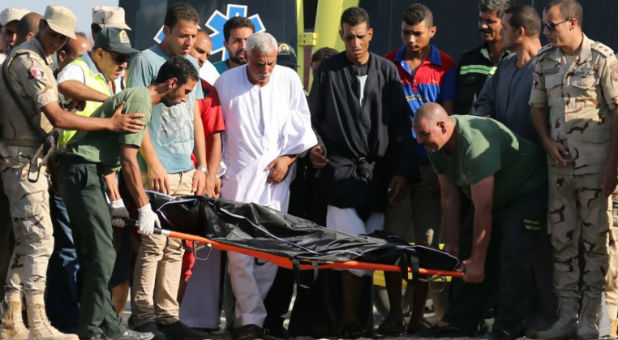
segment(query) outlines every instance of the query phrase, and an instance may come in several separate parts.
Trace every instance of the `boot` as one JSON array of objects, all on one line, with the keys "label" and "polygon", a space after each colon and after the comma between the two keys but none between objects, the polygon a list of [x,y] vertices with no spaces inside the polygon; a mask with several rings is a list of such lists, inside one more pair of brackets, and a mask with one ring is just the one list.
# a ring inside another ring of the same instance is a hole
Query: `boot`
[{"label": "boot", "polygon": [[77,334],[66,334],[59,331],[51,325],[46,315],[45,305],[41,301],[37,303],[29,303],[27,306],[27,311],[30,334],[30,339],[60,340],[79,340]]},{"label": "boot", "polygon": [[538,332],[538,338],[542,339],[559,340],[563,340],[575,338],[577,331],[577,314],[579,309],[578,298],[559,298],[559,318],[549,329]]},{"label": "boot", "polygon": [[21,301],[7,301],[5,305],[5,311],[2,320],[2,325],[0,329],[0,339],[16,339],[14,340],[28,339],[29,335],[29,332],[24,323],[22,317],[22,305]]},{"label": "boot", "polygon": [[584,296],[583,298],[581,312],[579,316],[579,321],[577,329],[577,339],[598,339],[599,337],[598,321],[599,317],[599,312],[601,305],[601,296],[595,297],[590,297]]},{"label": "boot", "polygon": [[610,333],[609,337],[613,339],[616,339],[618,336],[617,331],[618,323],[618,319],[614,318],[610,320]]}]

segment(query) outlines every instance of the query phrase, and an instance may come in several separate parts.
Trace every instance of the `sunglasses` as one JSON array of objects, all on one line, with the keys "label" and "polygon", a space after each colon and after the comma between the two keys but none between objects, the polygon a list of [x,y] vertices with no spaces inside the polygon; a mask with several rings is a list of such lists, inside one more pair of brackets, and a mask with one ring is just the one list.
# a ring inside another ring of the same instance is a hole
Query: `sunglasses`
[{"label": "sunglasses", "polygon": [[115,52],[107,50],[105,51],[108,52],[117,64],[122,64],[129,61],[130,60],[132,56],[127,54],[122,54]]},{"label": "sunglasses", "polygon": [[552,32],[555,31],[556,27],[561,24],[569,21],[571,18],[568,17],[563,20],[559,22],[555,23],[547,21],[542,21],[542,26]]}]

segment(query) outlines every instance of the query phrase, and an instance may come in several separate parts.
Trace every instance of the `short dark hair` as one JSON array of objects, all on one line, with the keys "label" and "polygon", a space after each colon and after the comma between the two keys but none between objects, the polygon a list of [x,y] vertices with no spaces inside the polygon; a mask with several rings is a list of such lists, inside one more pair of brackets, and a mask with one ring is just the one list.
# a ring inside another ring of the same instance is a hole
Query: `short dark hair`
[{"label": "short dark hair", "polygon": [[578,24],[581,28],[583,21],[583,9],[580,3],[576,0],[552,0],[544,9],[544,11],[550,10],[549,9],[554,6],[559,6],[560,12],[563,15],[567,18],[573,18],[577,19]]},{"label": "short dark hair", "polygon": [[541,20],[537,12],[533,7],[526,5],[515,5],[506,10],[504,14],[512,14],[508,22],[515,30],[521,27],[525,28],[526,36],[538,36],[541,31]]},{"label": "short dark hair", "polygon": [[185,3],[176,3],[169,7],[166,13],[164,21],[164,25],[171,29],[175,24],[181,20],[191,21],[195,23],[199,23],[199,15],[196,9],[192,5]]},{"label": "short dark hair", "polygon": [[407,7],[402,16],[402,19],[406,24],[411,26],[416,25],[424,21],[427,25],[429,27],[433,26],[433,15],[431,11],[428,7],[424,5],[419,3],[415,3]]},{"label": "short dark hair", "polygon": [[44,17],[39,14],[34,12],[31,12],[23,16],[16,26],[16,35],[19,37],[25,37],[28,33],[32,33],[36,34],[38,32],[40,19]]},{"label": "short dark hair", "polygon": [[[67,54],[71,54],[74,52],[73,47],[71,44],[71,40],[73,39],[68,39],[65,44],[61,47],[60,51],[64,51]],[[75,32],[76,38],[78,37],[76,36],[84,37],[82,38],[88,39],[87,36],[84,32]]]},{"label": "short dark hair", "polygon": [[102,29],[101,25],[94,23],[92,23],[91,26],[91,32],[93,37],[95,36],[102,31]]},{"label": "short dark hair", "polygon": [[311,59],[311,63],[320,62],[333,56],[339,53],[338,51],[333,48],[328,47],[324,47],[319,49],[313,53]]},{"label": "short dark hair", "polygon": [[365,22],[368,28],[370,27],[369,15],[363,8],[359,7],[350,7],[343,12],[341,16],[341,20],[340,27],[343,28],[343,23],[347,24],[351,26],[355,26]]},{"label": "short dark hair", "polygon": [[176,78],[179,85],[183,85],[187,83],[188,79],[196,80],[196,82],[199,78],[197,70],[190,61],[183,57],[179,56],[174,56],[167,60],[160,68],[154,83],[157,84],[163,83],[172,78]]},{"label": "short dark hair", "polygon": [[255,34],[255,27],[253,23],[249,18],[245,17],[238,16],[229,19],[225,22],[224,27],[224,37],[225,41],[228,41],[230,32],[232,29],[243,28],[250,28]]},{"label": "short dark hair", "polygon": [[505,12],[512,4],[511,0],[481,0],[479,4],[479,12],[490,12],[497,11],[497,16],[501,18]]}]

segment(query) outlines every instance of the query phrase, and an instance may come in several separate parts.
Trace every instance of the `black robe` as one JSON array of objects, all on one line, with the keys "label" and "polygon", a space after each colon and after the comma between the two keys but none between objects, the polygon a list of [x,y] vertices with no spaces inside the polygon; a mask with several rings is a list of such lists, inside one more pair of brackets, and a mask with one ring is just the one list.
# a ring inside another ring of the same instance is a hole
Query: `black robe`
[{"label": "black robe", "polygon": [[375,54],[370,55],[362,109],[359,100],[359,83],[354,66],[343,52],[322,62],[310,93],[308,102],[312,117],[312,124],[320,145],[325,149],[329,163],[319,171],[319,189],[327,204],[343,208],[355,208],[363,212],[380,211],[384,209],[387,199],[386,189],[392,176],[403,176],[410,182],[418,180],[418,172],[411,129],[410,109],[405,99],[397,70],[392,62]]}]

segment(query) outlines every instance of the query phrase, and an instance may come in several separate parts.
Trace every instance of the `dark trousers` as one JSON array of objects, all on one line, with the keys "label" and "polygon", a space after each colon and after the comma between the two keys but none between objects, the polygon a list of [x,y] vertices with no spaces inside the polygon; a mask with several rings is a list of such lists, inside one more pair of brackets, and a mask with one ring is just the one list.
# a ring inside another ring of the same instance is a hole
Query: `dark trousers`
[{"label": "dark trousers", "polygon": [[294,274],[292,270],[279,267],[274,281],[269,292],[264,300],[264,304],[267,312],[267,316],[264,323],[264,328],[277,329],[283,327],[283,315],[287,313],[291,302],[294,288]]},{"label": "dark trousers", "polygon": [[0,284],[0,296],[4,297],[4,281],[7,275],[9,264],[14,246],[14,242],[12,222],[9,209],[9,202],[4,192],[2,180],[0,180],[0,205],[0,277],[3,281]]},{"label": "dark trousers", "polygon": [[[485,280],[479,284],[472,284],[457,280],[453,282],[449,298],[449,307],[443,320],[473,335],[489,307],[493,306],[495,311],[494,330],[502,330],[516,336],[520,335],[524,327],[524,323],[531,310],[535,288],[533,266],[535,259],[536,240],[544,229],[547,198],[546,186],[520,195],[511,201],[510,205],[493,214],[493,227],[485,267]],[[464,260],[470,257],[473,233],[472,212],[467,215],[467,223],[463,223],[460,235],[460,258]]]},{"label": "dark trousers", "polygon": [[102,173],[96,164],[86,163],[74,158],[63,157],[60,162],[58,169],[59,189],[65,201],[73,229],[73,234],[80,266],[80,275],[82,284],[81,307],[79,312],[77,334],[81,337],[91,337],[98,334],[104,334],[108,337],[115,338],[123,334],[126,330],[114,309],[108,285],[114,266],[116,255],[113,244],[113,236],[110,212],[105,197]]},{"label": "dark trousers", "polygon": [[54,252],[50,258],[47,275],[47,281],[46,308],[48,316],[52,324],[61,331],[69,333],[75,333],[77,326],[77,318],[79,307],[79,298],[80,300],[78,277],[79,265],[69,218],[64,201],[61,197],[51,194],[50,197],[50,212],[54,230]]}]

